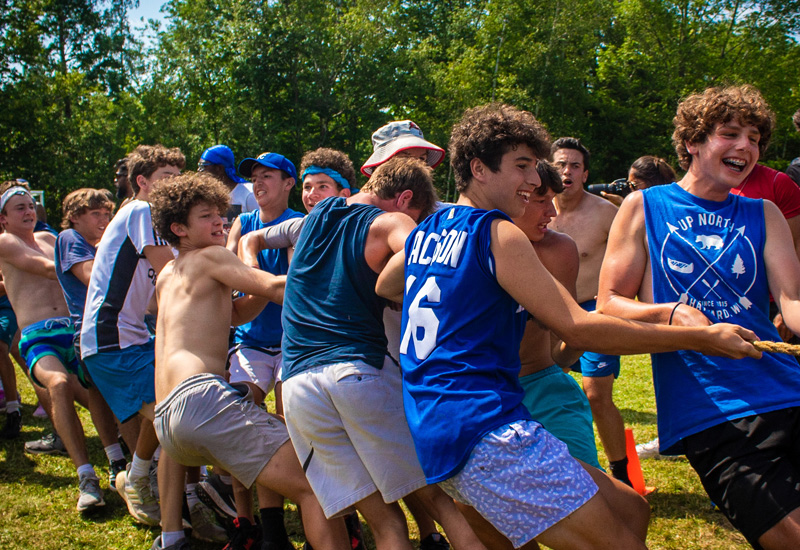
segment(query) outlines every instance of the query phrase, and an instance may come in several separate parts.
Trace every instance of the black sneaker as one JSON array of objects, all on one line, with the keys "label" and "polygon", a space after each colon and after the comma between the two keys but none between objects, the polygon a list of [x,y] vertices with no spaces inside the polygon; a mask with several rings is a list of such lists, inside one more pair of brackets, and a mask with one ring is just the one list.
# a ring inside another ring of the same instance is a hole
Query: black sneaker
[{"label": "black sneaker", "polygon": [[20,435],[22,424],[21,414],[19,410],[6,415],[6,421],[2,430],[0,430],[0,439],[15,439]]},{"label": "black sneaker", "polygon": [[261,526],[257,523],[253,525],[245,518],[235,518],[233,521],[233,526],[232,534],[229,541],[223,548],[223,550],[259,550],[262,540],[262,533]]},{"label": "black sneaker", "polygon": [[345,516],[345,523],[352,550],[366,550],[363,540],[362,526],[359,517],[358,512],[354,512]]},{"label": "black sneaker", "polygon": [[68,454],[64,445],[60,437],[55,433],[50,433],[38,440],[26,442],[24,446],[26,452],[33,454],[39,454],[60,455],[67,456]]},{"label": "black sneaker", "polygon": [[199,499],[222,517],[227,516],[233,518],[237,517],[232,485],[224,484],[217,474],[210,474],[206,479],[199,482],[196,487],[196,494]]},{"label": "black sneaker", "polygon": [[448,542],[443,535],[437,533],[433,533],[420,541],[420,550],[449,550],[450,546]]},{"label": "black sneaker", "polygon": [[109,465],[109,489],[113,492],[117,493],[116,482],[116,478],[119,473],[126,470],[127,462],[128,461],[124,458],[111,462]]}]

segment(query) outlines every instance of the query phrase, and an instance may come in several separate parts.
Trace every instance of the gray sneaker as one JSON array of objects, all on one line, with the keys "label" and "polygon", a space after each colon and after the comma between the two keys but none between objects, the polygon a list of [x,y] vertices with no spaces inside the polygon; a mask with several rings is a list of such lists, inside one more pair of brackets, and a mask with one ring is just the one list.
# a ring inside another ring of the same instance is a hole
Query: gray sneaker
[{"label": "gray sneaker", "polygon": [[90,511],[105,505],[103,497],[103,493],[100,487],[99,478],[89,475],[80,478],[79,482],[80,494],[77,505],[77,511],[82,512]]},{"label": "gray sneaker", "polygon": [[221,543],[227,542],[228,538],[226,530],[217,523],[215,515],[211,509],[201,502],[196,502],[189,510],[192,532],[193,537],[203,541]]},{"label": "gray sneaker", "polygon": [[26,442],[24,446],[26,452],[33,454],[39,454],[60,455],[67,456],[68,454],[66,449],[60,437],[55,433],[49,433],[38,440]]},{"label": "gray sneaker", "polygon": [[150,489],[150,479],[148,475],[135,480],[133,484],[130,483],[128,478],[131,466],[130,462],[126,469],[118,474],[115,485],[119,495],[124,499],[130,513],[138,522],[148,525],[155,526],[160,524],[160,508],[157,500]]}]

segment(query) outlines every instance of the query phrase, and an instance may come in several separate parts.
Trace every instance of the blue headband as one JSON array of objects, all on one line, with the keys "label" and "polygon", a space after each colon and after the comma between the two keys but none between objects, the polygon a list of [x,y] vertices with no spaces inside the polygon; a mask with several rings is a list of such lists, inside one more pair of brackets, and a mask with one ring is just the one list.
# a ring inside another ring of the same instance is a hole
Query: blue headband
[{"label": "blue headband", "polygon": [[324,168],[312,165],[307,168],[301,175],[301,182],[307,175],[322,174],[327,175],[344,188],[348,189],[352,189],[350,184],[341,174],[334,170],[329,168]]}]

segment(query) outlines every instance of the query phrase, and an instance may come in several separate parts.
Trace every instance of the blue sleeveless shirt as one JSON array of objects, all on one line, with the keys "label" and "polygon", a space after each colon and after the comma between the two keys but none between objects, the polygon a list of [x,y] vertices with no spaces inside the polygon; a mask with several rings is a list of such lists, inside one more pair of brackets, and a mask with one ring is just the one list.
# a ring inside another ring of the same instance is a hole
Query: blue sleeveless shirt
[{"label": "blue sleeveless shirt", "polygon": [[405,410],[420,462],[429,484],[451,478],[465,465],[473,448],[485,434],[509,422],[530,418],[530,414],[522,403],[524,393],[518,379],[520,368],[519,348],[528,313],[497,283],[491,246],[491,225],[495,219],[510,219],[498,210],[489,211],[461,206],[453,206],[429,216],[406,241],[405,291],[400,352],[403,380]]},{"label": "blue sleeveless shirt", "polygon": [[[781,341],[769,317],[769,292],[763,254],[766,237],[763,201],[731,195],[721,202],[711,201],[694,196],[674,183],[644,190],[644,210],[650,260],[653,274],[653,296],[656,303],[680,301],[700,310],[712,321],[738,324],[753,331],[763,340]],[[663,454],[680,454],[680,439],[729,420],[800,405],[800,365],[791,357],[781,354],[764,353],[761,360],[749,359],[731,360],[688,351],[652,354],[652,365],[658,413],[659,435]]]},{"label": "blue sleeveless shirt", "polygon": [[[281,345],[282,334],[281,321],[281,307],[271,301],[255,319],[248,323],[235,327],[234,343],[250,346],[267,347],[277,347]],[[241,214],[238,219],[241,223],[241,235],[243,236],[250,232],[275,225],[292,218],[303,217],[301,213],[287,208],[278,218],[267,223],[261,222],[259,209]],[[268,249],[260,252],[258,256],[259,268],[275,275],[283,275],[287,273],[289,263],[286,249]]]},{"label": "blue sleeveless shirt", "polygon": [[283,308],[283,365],[282,376],[284,380],[314,367],[344,362],[362,361],[378,369],[382,368],[387,344],[382,317],[386,301],[374,293],[378,275],[369,267],[364,256],[365,246],[370,227],[374,220],[384,212],[375,206],[363,204],[347,204],[344,197],[331,197],[317,204],[307,217],[299,237],[288,273]]}]

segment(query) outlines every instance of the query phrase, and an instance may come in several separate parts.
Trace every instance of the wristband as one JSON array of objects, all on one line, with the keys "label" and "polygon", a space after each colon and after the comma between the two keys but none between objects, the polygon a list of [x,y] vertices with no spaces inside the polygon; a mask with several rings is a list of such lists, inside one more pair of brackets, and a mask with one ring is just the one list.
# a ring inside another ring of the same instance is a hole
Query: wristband
[{"label": "wristband", "polygon": [[669,316],[668,325],[672,325],[673,318],[676,311],[679,306],[684,304],[682,302],[678,302],[673,308]]}]

